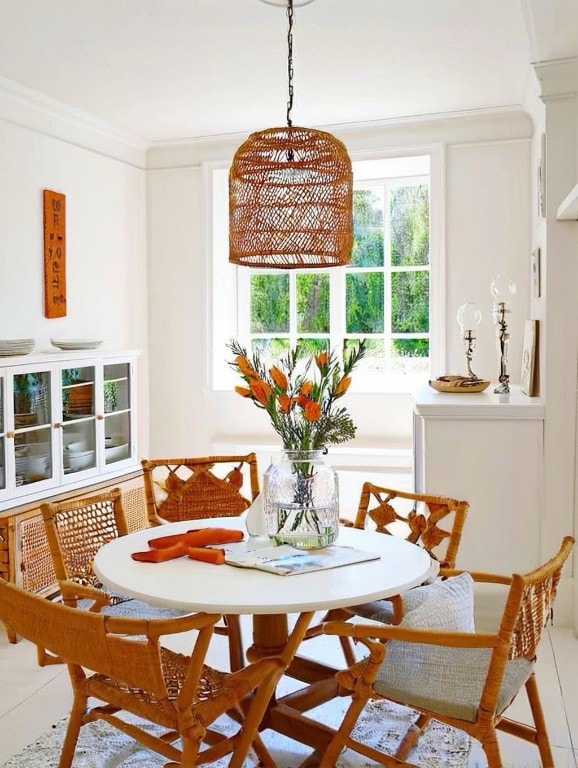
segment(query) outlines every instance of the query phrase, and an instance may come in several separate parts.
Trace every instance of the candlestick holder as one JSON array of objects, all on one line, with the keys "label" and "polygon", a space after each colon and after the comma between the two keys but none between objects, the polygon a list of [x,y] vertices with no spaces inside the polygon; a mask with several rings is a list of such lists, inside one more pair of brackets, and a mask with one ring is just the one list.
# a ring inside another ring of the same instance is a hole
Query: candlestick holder
[{"label": "candlestick holder", "polygon": [[466,349],[467,373],[469,378],[473,381],[480,381],[479,377],[473,372],[471,365],[474,351],[477,341],[476,330],[481,321],[481,312],[477,309],[477,305],[472,302],[466,302],[459,307],[457,314],[457,320],[462,333],[462,341]]},{"label": "candlestick holder", "polygon": [[511,311],[506,304],[516,291],[516,286],[514,282],[505,276],[498,274],[491,283],[491,293],[493,298],[492,309],[492,319],[496,328],[496,345],[500,363],[499,374],[499,385],[493,390],[496,394],[510,394],[508,367],[508,356],[510,336],[508,329],[507,316]]}]

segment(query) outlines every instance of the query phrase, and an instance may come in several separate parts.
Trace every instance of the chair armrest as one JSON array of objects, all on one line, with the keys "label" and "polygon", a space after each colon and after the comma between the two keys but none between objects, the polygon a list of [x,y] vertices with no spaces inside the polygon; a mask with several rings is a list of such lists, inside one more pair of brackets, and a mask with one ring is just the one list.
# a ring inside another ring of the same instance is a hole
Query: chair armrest
[{"label": "chair armrest", "polygon": [[323,634],[349,637],[359,640],[395,640],[407,642],[455,647],[478,648],[493,648],[503,643],[498,634],[467,632],[452,632],[423,629],[407,628],[399,625],[353,624],[349,622],[332,622],[323,625]]},{"label": "chair armrest", "polygon": [[110,605],[110,600],[108,596],[104,591],[89,585],[83,585],[71,580],[59,580],[59,586],[63,601],[66,605],[72,603],[76,608],[77,600],[86,599],[94,601],[89,610],[93,612],[100,612],[102,608]]},{"label": "chair armrest", "polygon": [[[467,570],[474,581],[478,583],[487,583],[502,584],[506,586],[510,586],[512,581],[512,577],[507,575],[497,574]],[[440,567],[439,575],[448,578],[452,576],[457,576],[467,571],[465,569],[449,568],[445,566]]]}]

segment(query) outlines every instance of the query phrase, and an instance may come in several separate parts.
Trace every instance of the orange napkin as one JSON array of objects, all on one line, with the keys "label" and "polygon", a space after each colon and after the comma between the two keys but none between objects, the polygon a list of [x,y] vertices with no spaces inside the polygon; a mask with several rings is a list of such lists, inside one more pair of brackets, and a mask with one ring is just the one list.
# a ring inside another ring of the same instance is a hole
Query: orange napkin
[{"label": "orange napkin", "polygon": [[178,543],[182,543],[186,546],[195,547],[202,547],[210,545],[223,544],[242,541],[244,537],[243,531],[224,528],[210,527],[206,528],[192,529],[184,533],[175,534],[152,539],[148,541],[148,546],[154,549],[170,547]]},{"label": "orange napkin", "polygon": [[154,563],[163,562],[186,555],[192,559],[218,564],[223,564],[225,560],[224,548],[209,548],[209,545],[229,543],[242,541],[244,537],[243,531],[223,528],[202,528],[200,529],[193,529],[184,533],[155,538],[148,541],[150,549],[144,552],[136,552],[131,554],[132,559],[141,562],[150,562]]}]

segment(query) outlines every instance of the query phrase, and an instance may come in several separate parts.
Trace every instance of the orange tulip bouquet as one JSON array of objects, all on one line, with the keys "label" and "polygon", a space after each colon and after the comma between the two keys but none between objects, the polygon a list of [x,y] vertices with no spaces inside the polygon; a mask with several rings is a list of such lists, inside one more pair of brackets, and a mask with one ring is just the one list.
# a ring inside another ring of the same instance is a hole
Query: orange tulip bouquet
[{"label": "orange tulip bouquet", "polygon": [[306,352],[299,346],[288,351],[277,363],[267,368],[258,349],[251,356],[238,342],[233,341],[228,345],[235,357],[229,364],[238,372],[246,384],[235,388],[236,392],[267,411],[273,427],[280,436],[285,450],[300,451],[325,449],[330,445],[344,442],[355,437],[356,427],[345,408],[337,403],[350,387],[352,371],[365,354],[366,348],[365,340],[360,340],[341,360],[335,352],[321,352],[315,355]]},{"label": "orange tulip bouquet", "polygon": [[264,504],[269,536],[278,544],[286,543],[303,548],[325,547],[336,539],[338,527],[338,493],[336,473],[320,461],[320,453],[326,453],[329,445],[342,443],[355,437],[356,427],[346,409],[338,402],[350,388],[352,371],[365,354],[367,344],[362,340],[340,358],[335,352],[310,353],[299,346],[290,350],[274,364],[266,365],[258,349],[250,355],[236,340],[228,345],[235,358],[229,363],[240,375],[245,384],[235,387],[236,392],[267,412],[274,430],[281,436],[286,461],[269,469],[264,480]]}]

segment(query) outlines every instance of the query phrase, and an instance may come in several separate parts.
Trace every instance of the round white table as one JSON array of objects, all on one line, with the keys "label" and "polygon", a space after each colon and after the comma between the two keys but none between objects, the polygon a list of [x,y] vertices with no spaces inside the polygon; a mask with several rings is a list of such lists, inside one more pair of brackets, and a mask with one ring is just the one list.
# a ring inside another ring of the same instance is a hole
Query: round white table
[{"label": "round white table", "polygon": [[244,529],[243,518],[233,517],[182,522],[139,531],[112,541],[99,550],[93,564],[96,575],[109,588],[150,603],[187,610],[229,614],[249,614],[258,615],[283,614],[349,606],[399,594],[425,581],[432,571],[432,561],[425,550],[397,537],[341,526],[337,543],[380,555],[379,559],[311,573],[283,576],[254,569],[203,563],[184,557],[162,563],[145,563],[131,560],[131,552],[147,550],[150,539],[201,527],[221,527]]},{"label": "round white table", "polygon": [[[207,526],[244,529],[243,518],[234,517],[188,521],[139,531],[111,541],[98,551],[93,564],[94,571],[103,584],[116,591],[155,604],[193,611],[227,614],[251,614],[253,618],[253,644],[246,652],[250,661],[280,653],[288,640],[288,614],[340,608],[396,595],[422,583],[437,572],[437,567],[425,550],[400,538],[341,526],[337,544],[351,546],[364,551],[379,554],[379,559],[308,573],[283,576],[254,569],[204,563],[184,557],[162,563],[145,563],[132,560],[130,553],[147,550],[149,539]],[[336,696],[335,669],[318,661],[296,655],[287,671],[288,675],[305,683],[305,687],[278,699],[273,697],[261,728],[271,727],[322,752],[332,735],[327,726],[305,717],[302,713]]]}]

